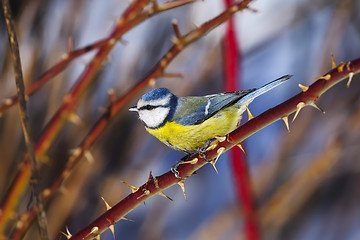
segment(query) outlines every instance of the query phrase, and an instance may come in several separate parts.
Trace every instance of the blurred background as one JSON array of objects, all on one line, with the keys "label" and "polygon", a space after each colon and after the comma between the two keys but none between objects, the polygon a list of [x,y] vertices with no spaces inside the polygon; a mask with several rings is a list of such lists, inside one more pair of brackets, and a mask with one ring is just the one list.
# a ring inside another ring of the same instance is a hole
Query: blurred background
[{"label": "blurred background", "polygon": [[[320,98],[318,105],[325,111],[325,115],[313,108],[305,107],[290,127],[290,134],[281,120],[252,135],[245,143],[250,174],[257,207],[261,236],[265,239],[360,239],[360,233],[360,164],[360,77],[355,76],[350,87],[346,89],[346,82],[339,83]],[[299,84],[308,85],[332,68],[330,57],[333,53],[337,63],[346,62],[360,57],[360,2],[355,0],[257,0],[250,4],[257,12],[247,10],[236,14],[234,19],[240,48],[239,83],[242,89],[258,87],[285,74],[293,74],[292,79],[255,100],[250,106],[254,117],[300,92]],[[72,172],[61,191],[47,205],[50,239],[66,239],[60,233],[67,225],[72,234],[81,230],[106,210],[102,197],[112,206],[128,195],[131,190],[120,181],[139,186],[146,182],[150,170],[155,177],[166,172],[184,155],[167,147],[148,134],[135,114],[127,111],[127,107],[135,105],[140,94],[114,117],[90,150],[94,160],[83,159]],[[117,43],[84,96],[76,112],[81,120],[80,124],[67,123],[47,152],[48,161],[42,165],[42,188],[48,187],[64,166],[74,148],[79,144],[102,114],[101,109],[110,103],[108,89],[113,88],[117,96],[121,96],[149,73],[156,63],[171,48],[173,32],[171,21],[177,19],[180,31],[184,34],[224,11],[223,0],[205,0],[159,14],[147,20],[124,35],[125,44]],[[155,196],[127,215],[136,222],[121,221],[115,225],[116,239],[243,239],[243,218],[234,188],[232,172],[228,154],[223,154],[217,164],[219,176],[210,165],[204,167],[194,176],[185,181],[187,201],[178,185],[165,191],[174,201]],[[24,76],[27,85],[37,80],[41,74],[60,61],[68,49],[68,39],[72,36],[75,50],[109,36],[115,21],[131,1],[99,0],[31,0],[11,1],[16,23]],[[213,94],[224,90],[222,54],[225,24],[189,46],[167,67],[168,71],[184,74],[184,79],[159,78],[154,87],[166,87],[179,96]],[[93,51],[71,62],[65,70],[53,78],[30,98],[28,107],[33,135],[38,140],[44,127],[62,103],[64,97],[97,51]],[[0,199],[3,203],[24,157],[26,151],[16,106],[1,114],[0,123]],[[0,31],[0,102],[16,94],[13,70],[10,57],[6,29],[2,15]],[[26,211],[30,196],[28,192],[13,220]],[[37,239],[37,228],[32,226],[23,239]],[[110,230],[100,236],[104,239],[113,239]],[[143,93],[153,89],[149,86]]]}]

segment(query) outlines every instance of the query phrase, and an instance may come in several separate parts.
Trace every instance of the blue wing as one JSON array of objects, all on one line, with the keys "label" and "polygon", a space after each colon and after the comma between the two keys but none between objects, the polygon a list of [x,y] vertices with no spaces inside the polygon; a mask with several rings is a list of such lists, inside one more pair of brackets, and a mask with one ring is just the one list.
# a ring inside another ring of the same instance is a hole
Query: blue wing
[{"label": "blue wing", "polygon": [[179,98],[177,112],[182,114],[175,114],[174,119],[176,122],[182,125],[195,125],[200,124],[206,120],[213,116],[221,110],[235,103],[248,94],[257,89],[253,89],[249,90],[236,92],[229,92],[211,95],[200,97],[191,97]]},{"label": "blue wing", "polygon": [[183,97],[178,99],[178,103],[177,110],[172,120],[180,124],[185,125],[195,125],[200,124],[208,119],[213,116],[221,110],[236,103],[240,106],[245,104],[246,105],[250,104],[253,99],[286,81],[292,76],[290,75],[285,75],[257,89],[253,89],[242,91],[232,92],[228,92],[217,94],[210,95],[199,97]]}]

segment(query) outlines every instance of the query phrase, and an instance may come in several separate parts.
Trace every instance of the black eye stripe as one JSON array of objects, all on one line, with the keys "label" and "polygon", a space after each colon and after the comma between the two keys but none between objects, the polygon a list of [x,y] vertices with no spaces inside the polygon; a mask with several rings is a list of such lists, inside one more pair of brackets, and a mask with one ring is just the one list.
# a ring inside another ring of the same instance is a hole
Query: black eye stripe
[{"label": "black eye stripe", "polygon": [[158,104],[157,106],[151,105],[146,105],[141,107],[140,106],[139,110],[152,110],[158,107],[160,107]]}]

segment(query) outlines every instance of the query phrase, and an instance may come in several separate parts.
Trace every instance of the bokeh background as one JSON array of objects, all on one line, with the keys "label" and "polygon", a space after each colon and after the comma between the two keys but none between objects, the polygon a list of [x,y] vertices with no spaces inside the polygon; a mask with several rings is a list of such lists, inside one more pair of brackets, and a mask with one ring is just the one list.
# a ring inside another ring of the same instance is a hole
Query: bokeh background
[{"label": "bokeh background", "polygon": [[[251,136],[245,144],[253,189],[256,200],[262,239],[360,239],[360,164],[360,79],[356,75],[349,89],[344,82],[335,86],[322,96],[318,104],[325,111],[325,115],[313,108],[305,107],[287,131],[283,122],[279,121]],[[249,107],[254,116],[299,93],[298,83],[309,85],[319,76],[331,69],[331,53],[338,63],[360,58],[360,2],[355,0],[256,0],[251,5],[257,12],[247,10],[236,14],[234,19],[240,48],[239,83],[242,89],[258,87],[285,74],[295,75],[291,80],[255,100]],[[184,154],[168,148],[146,132],[136,115],[124,108],[110,123],[91,149],[93,161],[83,159],[47,207],[50,239],[66,239],[60,233],[67,225],[72,233],[79,231],[106,210],[101,196],[112,206],[131,192],[121,181],[137,186],[146,182],[150,170],[156,176],[168,171]],[[47,187],[65,164],[73,149],[78,145],[101,115],[101,109],[109,104],[108,89],[113,88],[117,96],[121,96],[148,73],[172,45],[173,31],[171,21],[176,18],[181,32],[186,33],[222,12],[224,8],[223,0],[204,0],[156,15],[124,35],[125,44],[117,43],[86,93],[76,112],[82,121],[80,125],[68,122],[48,151],[48,162],[42,165],[42,187]],[[243,239],[243,219],[234,188],[232,172],[228,154],[223,154],[217,165],[219,175],[209,166],[205,166],[185,182],[187,201],[178,185],[165,191],[174,201],[156,196],[127,215],[136,222],[121,221],[115,225],[116,239]],[[15,18],[25,80],[28,85],[61,59],[68,47],[68,38],[73,37],[75,49],[92,43],[109,35],[116,19],[131,1],[99,0],[34,0],[30,1],[18,0],[11,2]],[[166,87],[179,96],[217,93],[224,90],[222,57],[224,26],[219,27],[185,49],[168,68],[169,72],[183,73],[184,79],[159,78],[155,87]],[[64,97],[93,56],[93,51],[75,60],[62,72],[29,98],[29,109],[32,131],[37,141],[43,128],[61,104]],[[2,203],[26,152],[17,110],[14,106],[0,117],[0,198]],[[5,25],[2,17],[0,24],[0,99],[4,100],[16,93]],[[36,239],[38,232],[33,225],[23,239]],[[28,193],[18,213],[23,213],[30,198]],[[108,230],[101,239],[113,239]],[[135,105],[139,95],[127,105]]]}]

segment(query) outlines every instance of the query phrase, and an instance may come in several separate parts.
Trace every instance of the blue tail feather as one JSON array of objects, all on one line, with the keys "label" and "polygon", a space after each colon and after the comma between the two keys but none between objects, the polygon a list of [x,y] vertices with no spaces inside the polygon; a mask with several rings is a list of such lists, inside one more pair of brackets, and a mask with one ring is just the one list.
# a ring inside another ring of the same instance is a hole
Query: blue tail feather
[{"label": "blue tail feather", "polygon": [[240,99],[239,103],[241,104],[247,102],[251,103],[250,102],[257,97],[261,95],[275,87],[281,84],[286,81],[292,77],[292,75],[285,75],[273,81],[268,83],[252,92]]}]

